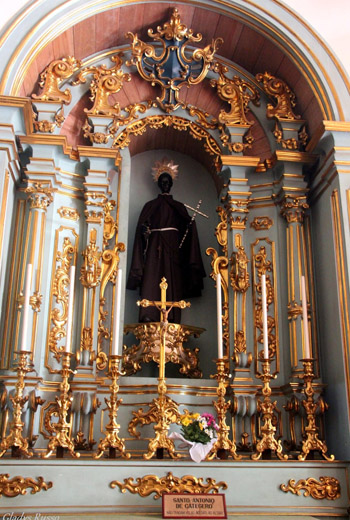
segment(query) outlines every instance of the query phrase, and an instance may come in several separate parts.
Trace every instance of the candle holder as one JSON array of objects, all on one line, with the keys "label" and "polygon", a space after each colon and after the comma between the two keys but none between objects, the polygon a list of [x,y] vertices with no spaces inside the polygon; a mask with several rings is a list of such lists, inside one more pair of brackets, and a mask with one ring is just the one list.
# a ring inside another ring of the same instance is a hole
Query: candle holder
[{"label": "candle holder", "polygon": [[116,422],[119,405],[122,403],[122,399],[118,399],[118,392],[119,390],[118,379],[121,375],[125,375],[125,372],[120,371],[119,368],[122,356],[116,355],[109,355],[109,370],[108,375],[112,381],[110,387],[110,399],[105,398],[105,402],[109,411],[109,422],[106,426],[106,431],[105,438],[101,439],[98,446],[97,451],[93,456],[95,459],[99,459],[107,448],[109,449],[109,458],[116,458],[116,450],[118,450],[123,458],[127,459],[131,459],[131,454],[125,451],[124,439],[120,439],[118,435],[121,426]]},{"label": "candle holder", "polygon": [[68,450],[72,457],[76,458],[80,458],[80,453],[75,451],[74,444],[69,435],[70,429],[70,425],[67,421],[67,416],[71,407],[72,401],[72,397],[70,394],[69,376],[75,372],[70,369],[70,358],[74,355],[70,352],[64,351],[62,354],[62,369],[56,372],[62,375],[62,380],[60,384],[60,396],[56,396],[56,400],[58,407],[57,415],[58,417],[58,421],[54,426],[55,434],[50,437],[46,453],[41,456],[44,458],[49,458],[56,448],[56,458],[63,458],[64,449]]},{"label": "candle holder", "polygon": [[158,458],[163,458],[163,451],[165,448],[172,459],[181,458],[181,455],[175,452],[175,448],[173,440],[168,437],[169,428],[171,424],[180,422],[180,415],[177,403],[166,395],[167,388],[166,384],[166,380],[164,376],[158,377],[158,397],[152,400],[149,410],[145,412],[141,409],[133,413],[134,417],[129,424],[128,432],[137,438],[140,438],[140,434],[135,430],[138,424],[144,425],[154,423],[155,437],[149,443],[148,448],[148,452],[142,456],[149,461],[156,453]]},{"label": "candle holder", "polygon": [[226,459],[229,453],[235,460],[240,460],[242,457],[236,453],[236,447],[235,442],[229,439],[229,427],[226,423],[226,411],[231,407],[231,402],[225,400],[227,386],[229,381],[229,376],[227,368],[228,364],[228,357],[224,357],[215,360],[217,367],[217,373],[211,377],[216,378],[218,383],[217,390],[217,400],[213,402],[215,408],[217,413],[219,430],[217,432],[217,439],[207,457],[207,460],[211,460],[216,456],[222,459]]},{"label": "candle holder", "polygon": [[276,406],[276,401],[272,402],[270,397],[272,392],[270,385],[270,380],[276,378],[276,375],[271,374],[270,367],[270,363],[269,359],[264,359],[262,366],[263,374],[257,374],[257,378],[261,379],[263,383],[262,394],[264,396],[264,400],[262,401],[258,398],[257,409],[259,414],[260,412],[264,424],[261,428],[261,438],[256,445],[256,451],[251,456],[251,460],[259,460],[264,452],[269,451],[274,451],[280,460],[287,460],[289,455],[283,454],[283,448],[282,450],[281,440],[277,440],[275,437],[276,427],[272,425],[273,412]]},{"label": "candle holder", "polygon": [[303,391],[307,399],[302,401],[302,404],[306,412],[307,422],[305,429],[306,438],[302,442],[302,451],[298,456],[298,460],[304,461],[308,456],[311,453],[318,450],[327,461],[333,461],[335,457],[332,455],[328,456],[327,453],[328,449],[325,441],[320,440],[318,436],[318,429],[316,425],[316,412],[319,405],[314,400],[314,390],[312,384],[315,377],[313,370],[314,358],[305,358],[301,360],[303,364],[304,372],[299,378],[304,379],[304,386]]},{"label": "candle holder", "polygon": [[23,394],[25,386],[25,382],[24,381],[26,373],[34,371],[33,365],[29,359],[30,352],[23,350],[16,352],[18,356],[17,365],[15,369],[17,373],[17,379],[15,387],[16,388],[15,395],[10,397],[13,404],[13,419],[10,425],[10,434],[2,440],[0,444],[0,456],[1,458],[10,447],[12,450],[12,456],[14,457],[22,454],[28,457],[33,457],[33,452],[28,449],[28,439],[24,438],[22,434],[24,425],[23,421],[21,420],[24,404],[28,401],[28,396],[24,397]]}]

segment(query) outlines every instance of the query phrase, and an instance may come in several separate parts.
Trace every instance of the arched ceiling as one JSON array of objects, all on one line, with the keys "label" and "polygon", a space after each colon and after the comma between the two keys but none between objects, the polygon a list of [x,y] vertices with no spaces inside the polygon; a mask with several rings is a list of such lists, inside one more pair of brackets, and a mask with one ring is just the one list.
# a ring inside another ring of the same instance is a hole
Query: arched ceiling
[{"label": "arched ceiling", "polygon": [[[224,41],[216,55],[221,61],[231,66],[230,72],[237,70],[253,81],[257,73],[267,71],[287,84],[295,94],[297,103],[294,112],[307,122],[309,136],[313,135],[324,119],[332,119],[333,114],[325,92],[315,79],[314,70],[304,62],[301,53],[270,25],[251,13],[247,8],[221,9],[216,2],[203,4],[196,1],[176,4],[149,0],[141,3],[137,2],[106,9],[70,25],[68,17],[65,24],[67,28],[38,48],[27,61],[24,67],[25,73],[18,88],[18,95],[29,96],[40,91],[38,84],[39,75],[49,63],[64,56],[73,56],[84,63],[103,58],[107,66],[111,66],[107,56],[113,50],[130,48],[130,41],[126,36],[127,32],[137,33],[141,41],[152,41],[147,33],[149,27],[154,30],[168,21],[174,8],[178,9],[182,22],[195,33],[201,32],[203,39],[198,45],[201,49],[211,43],[212,39],[220,38]],[[200,85],[182,89],[180,98],[217,118],[221,109],[228,110],[228,105],[219,99],[215,90],[210,87],[209,81],[205,80]],[[119,101],[121,108],[133,103],[137,103],[156,98],[160,91],[133,73],[132,81],[126,84],[112,102]],[[81,131],[85,119],[84,109],[91,106],[88,95],[84,95],[71,110],[61,130],[71,145],[88,144]],[[252,130],[254,141],[253,147],[244,153],[257,156],[264,160],[271,155],[269,140],[264,129],[253,114],[249,113],[248,118],[255,121]],[[168,129],[163,134],[162,140],[168,143],[166,147],[196,154],[193,139],[179,138],[178,132]],[[157,145],[151,131],[131,143],[130,150],[132,154]]]}]

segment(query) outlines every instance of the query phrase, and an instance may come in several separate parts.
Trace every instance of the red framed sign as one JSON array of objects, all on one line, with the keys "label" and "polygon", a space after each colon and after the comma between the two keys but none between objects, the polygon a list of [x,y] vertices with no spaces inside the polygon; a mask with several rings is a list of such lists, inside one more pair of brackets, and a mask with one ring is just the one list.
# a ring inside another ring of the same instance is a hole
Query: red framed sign
[{"label": "red framed sign", "polygon": [[167,519],[191,519],[195,518],[200,519],[227,519],[226,503],[224,494],[178,493],[164,493],[162,496],[162,518]]}]

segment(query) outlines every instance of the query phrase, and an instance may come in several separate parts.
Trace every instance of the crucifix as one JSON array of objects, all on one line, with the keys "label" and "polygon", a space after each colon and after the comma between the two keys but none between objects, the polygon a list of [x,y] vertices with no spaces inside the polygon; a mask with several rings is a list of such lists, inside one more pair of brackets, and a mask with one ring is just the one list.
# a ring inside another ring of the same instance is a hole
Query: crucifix
[{"label": "crucifix", "polygon": [[159,286],[161,290],[161,301],[152,301],[145,299],[137,301],[137,305],[144,307],[155,306],[160,312],[160,341],[159,364],[159,379],[164,379],[165,375],[165,347],[166,333],[168,322],[168,316],[171,310],[175,307],[183,309],[190,307],[190,303],[183,300],[177,301],[179,302],[166,301],[166,293],[168,286],[166,279],[163,277]]},{"label": "crucifix", "polygon": [[152,301],[145,299],[137,302],[137,305],[145,307],[154,306],[160,311],[160,327],[159,331],[160,337],[159,362],[158,393],[158,397],[153,400],[150,405],[150,409],[146,412],[141,409],[133,413],[134,417],[129,424],[129,433],[139,438],[139,435],[134,428],[139,424],[143,425],[146,424],[155,423],[154,428],[156,434],[154,439],[149,442],[148,451],[142,456],[146,459],[151,459],[157,451],[157,458],[163,458],[163,449],[166,448],[169,454],[172,458],[178,458],[181,456],[175,453],[175,448],[172,439],[167,438],[170,424],[179,422],[180,416],[177,404],[165,394],[167,390],[165,376],[165,357],[166,335],[169,313],[174,306],[183,309],[190,307],[190,303],[183,300],[174,302],[166,300],[166,293],[168,286],[165,278],[163,277],[160,284],[161,293],[161,297],[160,301]]}]

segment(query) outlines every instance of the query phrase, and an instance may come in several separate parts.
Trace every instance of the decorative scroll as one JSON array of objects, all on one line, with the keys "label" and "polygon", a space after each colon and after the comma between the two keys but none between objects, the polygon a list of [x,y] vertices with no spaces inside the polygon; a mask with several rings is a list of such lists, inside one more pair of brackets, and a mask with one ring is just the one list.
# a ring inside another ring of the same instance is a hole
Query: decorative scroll
[{"label": "decorative scroll", "polygon": [[73,74],[80,66],[81,62],[73,57],[68,56],[50,63],[48,67],[40,74],[40,80],[39,85],[43,90],[40,95],[32,94],[32,98],[41,101],[58,101],[68,105],[71,101],[71,93],[68,88],[62,91],[58,88],[61,82],[70,78]]},{"label": "decorative scroll", "polygon": [[[255,319],[254,336],[257,359],[263,360],[263,350],[259,350],[258,346],[263,344],[262,300],[261,293],[261,276],[265,273],[266,277],[268,314],[267,318],[268,324],[268,334],[269,356],[270,360],[276,358],[276,370],[278,371],[279,363],[278,340],[278,335],[276,313],[277,305],[275,272],[274,268],[275,262],[274,243],[267,238],[263,239],[258,239],[252,246],[253,282],[255,289],[253,292],[253,302]],[[259,245],[263,243],[267,245]]]},{"label": "decorative scroll", "polygon": [[115,148],[122,149],[130,145],[131,136],[140,135],[147,131],[148,127],[157,130],[166,127],[172,127],[177,130],[182,131],[188,131],[193,138],[200,141],[204,141],[204,148],[210,155],[214,156],[214,160],[213,160],[215,171],[219,171],[221,168],[221,149],[213,137],[197,123],[189,120],[182,117],[169,115],[153,115],[132,123],[122,132],[117,137],[113,142],[113,147]]},{"label": "decorative scroll", "polygon": [[[68,318],[68,299],[69,271],[70,267],[74,261],[74,256],[76,249],[73,245],[69,237],[65,237],[63,241],[62,251],[57,251],[55,259],[55,263],[59,263],[58,268],[55,268],[52,293],[52,298],[55,297],[57,303],[60,307],[52,308],[50,315],[50,321],[54,326],[50,329],[48,343],[50,351],[54,353],[54,357],[59,361],[61,355],[65,347],[58,345],[59,341],[66,336],[65,326]],[[56,241],[58,240],[58,236],[56,236]]]},{"label": "decorative scroll", "polygon": [[207,478],[204,484],[203,478],[199,478],[189,475],[184,476],[180,478],[174,476],[170,471],[166,476],[160,478],[155,475],[147,475],[143,477],[137,478],[135,482],[132,477],[124,479],[124,483],[115,480],[110,483],[111,488],[119,487],[120,491],[124,493],[128,490],[131,494],[138,494],[142,497],[148,496],[154,493],[154,499],[159,499],[165,493],[218,493],[220,489],[227,490],[227,483],[222,481],[217,483],[215,479]]},{"label": "decorative scroll", "polygon": [[156,99],[161,108],[167,112],[174,110],[183,105],[179,99],[180,88],[199,84],[205,77],[213,61],[215,52],[223,41],[220,37],[203,49],[196,49],[190,57],[186,52],[188,44],[198,43],[203,39],[201,34],[193,35],[193,30],[188,28],[181,22],[178,10],[174,8],[170,21],[165,23],[162,27],[158,26],[155,34],[152,29],[148,29],[148,35],[159,45],[155,45],[141,41],[136,34],[129,32],[125,35],[132,40],[132,58],[126,65],[135,65],[141,77],[145,80],[151,82],[152,86],[160,85],[162,91],[161,96]]},{"label": "decorative scroll", "polygon": [[[141,369],[141,362],[149,363],[150,361],[159,362],[161,322],[153,322],[149,323],[142,323],[129,325],[125,325],[124,330],[125,334],[132,332],[140,342],[125,350],[123,354],[123,369],[127,375],[131,375]],[[180,373],[192,377],[198,378],[202,377],[202,373],[199,367],[199,361],[198,356],[199,348],[191,349],[184,348],[183,343],[192,335],[197,338],[205,329],[180,324],[170,323],[167,327],[165,334],[165,362],[170,362],[181,365]]]},{"label": "decorative scroll", "polygon": [[38,477],[37,481],[29,477],[25,478],[20,476],[13,477],[12,479],[9,479],[9,474],[0,474],[0,497],[4,495],[4,496],[12,498],[20,495],[24,495],[27,493],[27,489],[31,489],[31,494],[35,494],[43,490],[47,490],[53,487],[53,483],[51,482],[46,483],[42,477]]},{"label": "decorative scroll", "polygon": [[105,65],[87,67],[81,70],[77,78],[72,84],[77,85],[86,82],[86,76],[92,74],[93,78],[90,85],[90,89],[91,95],[90,100],[94,103],[92,108],[83,110],[89,115],[95,115],[116,116],[120,116],[120,107],[118,102],[111,106],[108,100],[110,95],[118,93],[122,89],[124,81],[131,82],[131,77],[129,73],[124,73],[121,68],[123,63],[122,60],[123,53],[119,53],[111,57],[111,61],[115,63],[114,67],[108,69]]},{"label": "decorative scroll", "polygon": [[266,71],[264,74],[260,73],[255,76],[258,82],[262,83],[264,90],[266,94],[275,98],[276,100],[276,104],[275,108],[271,103],[267,104],[267,109],[266,114],[267,118],[274,118],[288,120],[293,120],[300,119],[302,116],[294,114],[293,109],[296,105],[296,99],[295,95],[287,84],[282,80],[273,76]]},{"label": "decorative scroll", "polygon": [[259,105],[260,96],[258,90],[250,83],[245,81],[238,76],[233,76],[232,80],[225,75],[229,68],[217,62],[214,67],[214,71],[219,74],[219,79],[212,79],[210,83],[212,87],[216,87],[219,97],[230,105],[230,112],[221,111],[219,115],[219,121],[224,124],[231,125],[251,125],[254,123],[248,120],[246,116],[248,109],[248,103],[252,101],[255,105]]},{"label": "decorative scroll", "polygon": [[[117,242],[118,232],[118,224],[116,218],[110,213],[116,208],[116,201],[110,200],[104,206],[103,246],[104,250],[102,254],[101,263],[101,281],[99,307],[98,334],[98,351],[96,361],[96,365],[99,370],[103,370],[107,367],[108,359],[106,354],[102,349],[102,341],[110,338],[110,332],[105,323],[107,318],[108,314],[104,307],[106,302],[105,293],[108,282],[115,284],[119,263],[119,253],[125,251],[125,244]],[[108,250],[108,243],[113,240],[116,243]]]},{"label": "decorative scroll", "polygon": [[341,494],[341,488],[338,479],[333,477],[321,476],[318,482],[315,478],[301,479],[296,483],[294,479],[290,479],[287,485],[283,484],[280,485],[280,489],[285,492],[290,492],[296,495],[300,496],[302,490],[304,490],[304,496],[306,497],[310,496],[315,499],[320,500],[324,499],[333,500],[340,498]]},{"label": "decorative scroll", "polygon": [[227,257],[228,247],[228,240],[227,236],[228,234],[227,213],[225,209],[221,206],[219,206],[216,210],[219,215],[220,219],[220,221],[216,228],[215,233],[215,235],[219,244],[222,248],[224,256]]},{"label": "decorative scroll", "polygon": [[263,230],[267,230],[271,228],[273,224],[273,220],[270,217],[264,216],[260,217],[255,217],[253,221],[251,222],[250,226],[254,228],[256,231]]},{"label": "decorative scroll", "polygon": [[228,297],[228,259],[223,256],[219,256],[217,252],[214,248],[207,248],[206,253],[207,255],[212,257],[211,265],[212,267],[212,272],[209,276],[215,280],[217,274],[221,274],[221,281],[224,298],[223,300],[222,311],[223,335],[224,351],[224,355],[228,355],[229,349],[229,320]]}]

